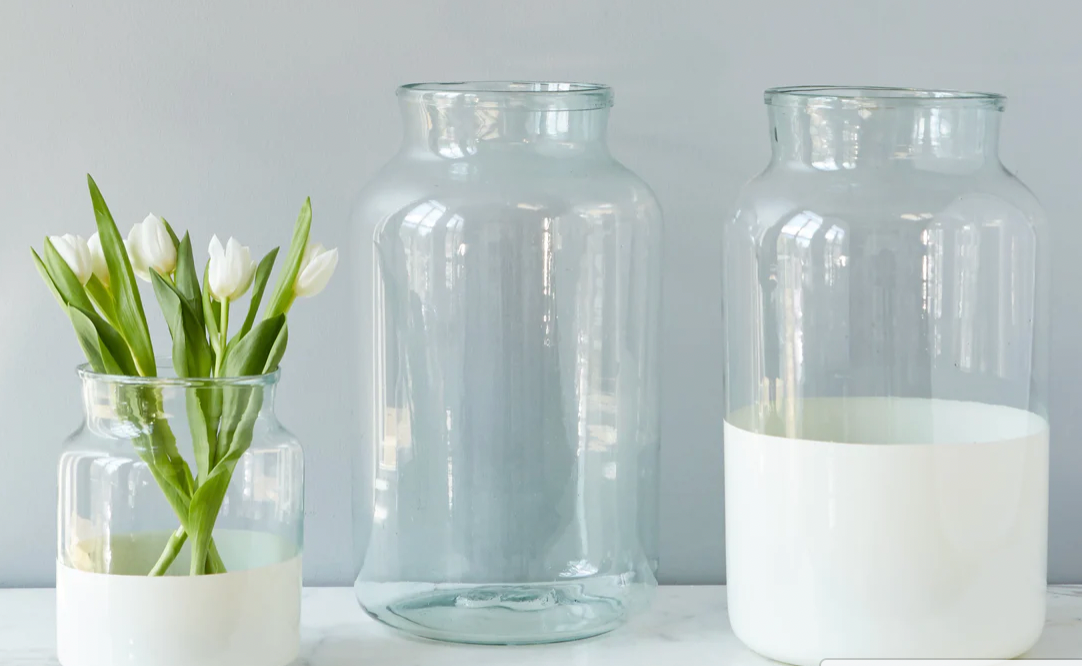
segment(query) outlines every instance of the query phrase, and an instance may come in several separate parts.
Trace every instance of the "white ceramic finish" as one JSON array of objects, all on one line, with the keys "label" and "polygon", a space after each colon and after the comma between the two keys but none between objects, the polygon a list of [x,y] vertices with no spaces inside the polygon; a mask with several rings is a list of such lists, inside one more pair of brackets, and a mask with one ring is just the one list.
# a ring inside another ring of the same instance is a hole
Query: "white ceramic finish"
[{"label": "white ceramic finish", "polygon": [[57,563],[57,652],[62,666],[286,666],[297,656],[299,645],[299,618],[302,568],[300,555],[283,562],[219,575],[153,577],[89,573]]},{"label": "white ceramic finish", "polygon": [[[731,632],[726,609],[726,594],[724,586],[664,586],[650,609],[622,628],[598,638],[571,643],[513,648],[451,645],[409,638],[366,617],[357,605],[351,588],[306,588],[303,595],[300,657],[290,666],[356,666],[369,664],[383,666],[562,666],[656,666],[663,663],[684,666],[767,666],[774,663],[747,650]],[[0,664],[7,666],[56,666],[54,622],[54,592],[50,589],[0,590]],[[1082,586],[1051,586],[1047,598],[1047,621],[1040,642],[1025,655],[1031,658],[1082,658]]]},{"label": "white ceramic finish", "polygon": [[1034,645],[1043,627],[1047,552],[1048,434],[1046,421],[1026,411],[971,402],[937,400],[866,398],[843,401],[826,398],[807,413],[802,439],[755,434],[727,422],[725,428],[726,530],[729,607],[734,631],[753,650],[784,662],[811,666],[828,657],[1012,658]]}]

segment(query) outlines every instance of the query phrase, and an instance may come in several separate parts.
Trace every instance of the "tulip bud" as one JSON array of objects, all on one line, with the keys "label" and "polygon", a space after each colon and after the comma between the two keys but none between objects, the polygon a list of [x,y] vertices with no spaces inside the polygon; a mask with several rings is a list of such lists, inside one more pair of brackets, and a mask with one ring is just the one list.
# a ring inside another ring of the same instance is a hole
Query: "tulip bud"
[{"label": "tulip bud", "polygon": [[177,255],[172,239],[161,219],[151,213],[140,223],[134,224],[125,243],[133,270],[140,278],[146,281],[150,280],[149,270],[152,269],[165,277],[175,270]]},{"label": "tulip bud", "polygon": [[314,296],[324,289],[333,273],[338,261],[338,249],[326,250],[322,244],[313,244],[309,243],[305,250],[294,286],[295,296],[304,297]]},{"label": "tulip bud", "polygon": [[208,279],[210,294],[217,301],[234,301],[243,295],[252,283],[257,265],[251,258],[250,250],[231,237],[224,248],[215,234],[210,243],[209,250],[210,258]]},{"label": "tulip bud", "polygon": [[62,236],[50,236],[49,240],[54,248],[67,264],[82,285],[86,284],[93,273],[90,252],[86,240],[76,235],[66,234]]},{"label": "tulip bud", "polygon": [[90,255],[91,261],[92,272],[106,288],[110,283],[110,278],[107,264],[100,240],[99,234],[96,231],[89,239],[87,243]]}]

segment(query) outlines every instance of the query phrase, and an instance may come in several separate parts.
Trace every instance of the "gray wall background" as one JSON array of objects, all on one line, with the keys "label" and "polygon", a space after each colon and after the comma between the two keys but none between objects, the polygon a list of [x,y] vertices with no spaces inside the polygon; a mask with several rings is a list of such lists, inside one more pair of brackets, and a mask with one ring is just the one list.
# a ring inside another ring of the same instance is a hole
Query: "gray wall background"
[{"label": "gray wall background", "polygon": [[[55,553],[55,459],[61,440],[77,425],[81,401],[72,368],[81,358],[69,325],[31,267],[28,246],[40,247],[44,234],[92,233],[93,219],[83,174],[94,174],[124,232],[151,209],[192,232],[201,262],[211,233],[237,236],[258,254],[287,241],[299,205],[311,194],[315,210],[314,238],[346,248],[348,215],[356,190],[395,151],[400,131],[394,86],[410,81],[514,78],[601,81],[616,87],[610,142],[616,155],[653,185],[666,211],[661,580],[668,583],[716,583],[724,581],[721,413],[720,226],[741,183],[764,166],[768,153],[762,88],[795,83],[871,84],[992,90],[1011,96],[1003,126],[1002,157],[1045,202],[1055,236],[1050,577],[1055,582],[1082,582],[1082,451],[1079,447],[1082,354],[1078,347],[1082,185],[1082,39],[1082,3],[924,0],[901,3],[783,0],[741,3],[628,0],[417,2],[140,2],[79,3],[7,0],[0,3],[0,492],[0,586],[52,585]],[[295,309],[278,408],[281,419],[303,440],[308,455],[306,583],[348,585],[352,579],[349,456],[357,438],[350,273],[362,269],[347,252],[329,289]],[[155,336],[161,342],[167,336],[154,308]]]}]

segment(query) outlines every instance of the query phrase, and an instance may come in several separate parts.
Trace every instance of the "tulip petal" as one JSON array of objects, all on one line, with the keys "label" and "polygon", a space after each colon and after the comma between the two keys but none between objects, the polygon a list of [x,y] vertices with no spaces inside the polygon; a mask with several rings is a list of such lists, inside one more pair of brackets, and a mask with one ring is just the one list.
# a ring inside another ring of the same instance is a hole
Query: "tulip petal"
[{"label": "tulip petal", "polygon": [[338,263],[338,249],[333,249],[317,256],[302,268],[295,285],[295,292],[297,296],[306,297],[314,296],[321,292],[327,285]]},{"label": "tulip petal", "polygon": [[109,286],[109,275],[108,268],[98,232],[95,232],[88,240],[87,244],[90,256],[92,272],[107,289]]},{"label": "tulip petal", "polygon": [[212,259],[217,258],[222,258],[224,255],[224,250],[220,241],[216,235],[213,235],[208,248],[209,254]]},{"label": "tulip petal", "polygon": [[215,235],[210,246],[211,257],[208,270],[208,277],[212,294],[216,300],[235,300],[241,297],[251,285],[254,277],[256,265],[252,260],[250,250],[247,246],[243,246],[234,238],[229,238],[224,248]]},{"label": "tulip petal", "polygon": [[50,241],[60,256],[82,285],[86,284],[93,273],[92,269],[89,249],[85,240],[80,236],[68,234],[61,236],[49,236]]},{"label": "tulip petal", "polygon": [[136,223],[130,231],[127,239],[125,245],[133,271],[140,279],[150,282],[149,270],[149,264],[146,258],[144,238],[144,223]]},{"label": "tulip petal", "polygon": [[161,218],[151,213],[144,220],[142,224],[142,249],[147,265],[163,275],[171,274],[175,270],[176,262],[176,247],[169,232]]},{"label": "tulip petal", "polygon": [[249,260],[247,269],[246,270],[242,281],[237,291],[237,297],[246,293],[251,286],[254,280],[257,264],[255,261]]},{"label": "tulip petal", "polygon": [[208,248],[210,258],[207,269],[207,277],[208,289],[211,295],[215,300],[219,301],[223,300],[222,295],[223,277],[222,273],[225,260],[224,253],[224,249],[218,237],[213,235]]},{"label": "tulip petal", "polygon": [[324,247],[321,243],[310,243],[306,249],[301,262],[301,270],[310,263],[316,257],[325,253],[326,251]]}]

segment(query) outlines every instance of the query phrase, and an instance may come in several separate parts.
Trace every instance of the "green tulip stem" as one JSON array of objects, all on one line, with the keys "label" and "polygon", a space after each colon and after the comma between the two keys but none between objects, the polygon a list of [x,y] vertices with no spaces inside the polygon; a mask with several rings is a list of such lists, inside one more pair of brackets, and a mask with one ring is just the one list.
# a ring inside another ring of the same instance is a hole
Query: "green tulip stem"
[{"label": "green tulip stem", "polygon": [[229,299],[226,298],[221,300],[221,320],[219,334],[219,352],[215,360],[215,377],[220,377],[224,358],[226,354],[226,350],[228,342],[229,304]]},{"label": "green tulip stem", "polygon": [[[160,557],[148,575],[153,576],[163,576],[177,557],[188,536],[183,526],[172,533]],[[226,569],[215,544],[212,539],[210,545],[206,565],[206,573],[226,573]]]}]

